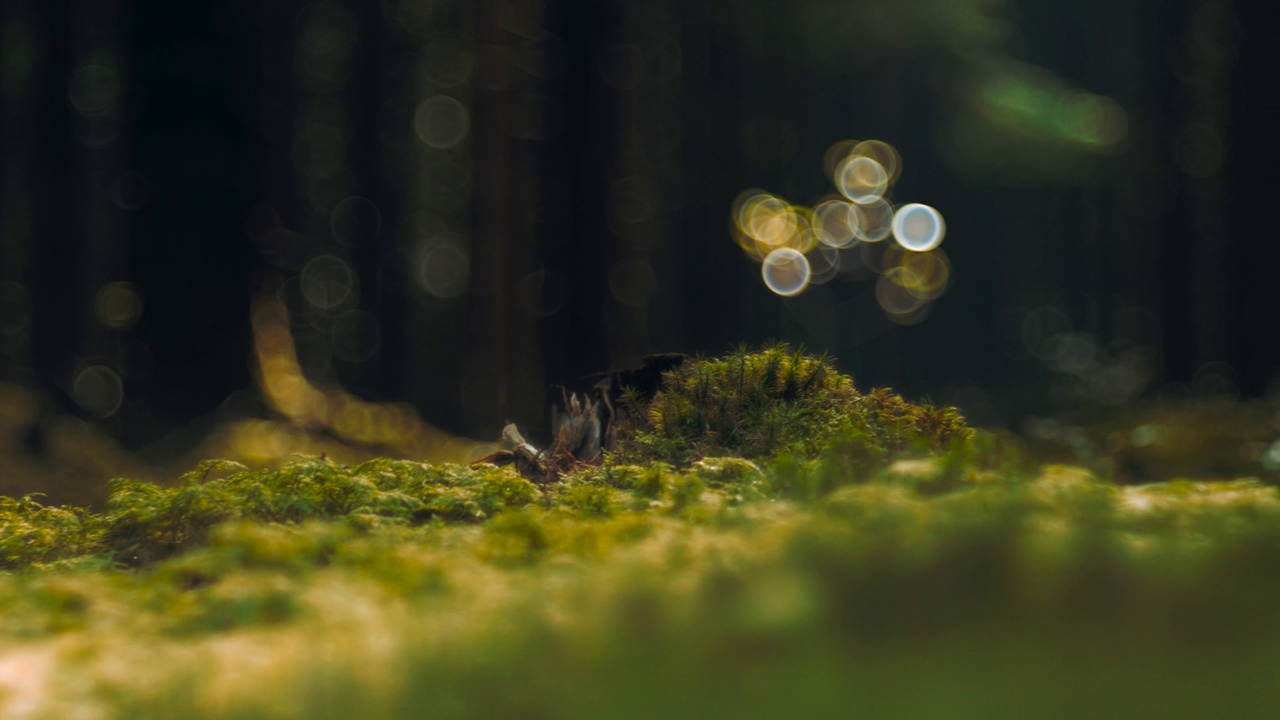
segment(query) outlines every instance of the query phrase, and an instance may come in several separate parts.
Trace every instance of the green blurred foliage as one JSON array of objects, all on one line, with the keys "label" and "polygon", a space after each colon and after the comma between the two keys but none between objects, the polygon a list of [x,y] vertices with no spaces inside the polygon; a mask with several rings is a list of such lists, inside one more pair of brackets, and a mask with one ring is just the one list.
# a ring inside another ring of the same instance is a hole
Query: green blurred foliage
[{"label": "green blurred foliage", "polygon": [[[836,72],[861,79],[868,89],[858,91],[863,105],[905,106],[924,110],[936,117],[937,147],[960,177],[1000,183],[1082,182],[1097,179],[1107,159],[1130,149],[1131,112],[1114,99],[1078,85],[1047,68],[1026,61],[1019,50],[1029,41],[1019,35],[1017,19],[1027,8],[1000,0],[928,0],[906,3],[883,0],[802,0],[790,4],[748,3],[731,15],[743,47],[775,60],[782,57],[818,72]],[[902,81],[904,66],[928,80],[906,92],[928,92],[928,97],[884,96],[886,88]],[[1106,22],[1109,13],[1083,8],[1080,22]]]}]

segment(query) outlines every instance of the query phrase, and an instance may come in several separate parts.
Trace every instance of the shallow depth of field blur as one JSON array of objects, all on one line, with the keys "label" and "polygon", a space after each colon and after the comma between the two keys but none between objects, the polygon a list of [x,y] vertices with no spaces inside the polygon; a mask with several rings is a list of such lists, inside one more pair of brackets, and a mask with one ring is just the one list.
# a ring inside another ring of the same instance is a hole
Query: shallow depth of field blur
[{"label": "shallow depth of field blur", "polygon": [[540,487],[508,467],[375,459],[350,466],[308,455],[260,470],[227,460],[203,462],[168,486],[124,478],[113,480],[102,509],[44,505],[38,497],[0,498],[1,689],[5,717],[403,718],[408,717],[707,717],[1077,717],[1095,714],[1270,717],[1280,705],[1273,683],[1280,556],[1280,491],[1260,478],[1120,485],[1101,472],[1037,461],[1013,436],[970,429],[955,410],[910,403],[889,391],[862,391],[828,364],[783,346],[696,363],[668,374],[664,391],[619,428],[618,452]]},{"label": "shallow depth of field blur", "polygon": [[[772,715],[866,703],[869,715],[977,716],[979,696],[956,689],[1022,677],[1004,697],[1011,716],[1050,696],[1065,718],[1098,699],[1163,697],[1167,714],[1199,715],[1192,678],[1225,694],[1248,689],[1277,627],[1248,624],[1269,599],[1280,463],[1280,288],[1273,216],[1280,137],[1261,1],[805,0],[479,0],[218,0],[198,6],[153,0],[7,0],[0,8],[0,509],[13,524],[0,529],[0,596],[22,608],[0,632],[0,699],[12,713],[118,710],[126,716],[409,714],[403,703],[430,703],[443,714],[656,712]],[[549,384],[636,366],[651,352],[710,357],[775,341],[827,357],[862,393],[883,386],[929,408],[955,407],[996,455],[941,446],[886,459],[871,473],[838,442],[760,460],[758,478],[721,478],[672,448],[647,485],[602,473],[529,500],[501,477],[460,469],[495,449],[508,421],[541,448],[550,439]],[[247,521],[225,507],[183,558],[133,557],[113,531],[163,520],[172,535],[211,500],[198,492],[162,513],[164,492],[255,472],[237,491],[286,495],[327,472],[369,504]],[[1092,668],[1086,695],[1044,678]],[[1209,586],[1238,590],[1229,621]],[[1233,694],[1246,715],[1277,699]],[[1090,642],[1113,641],[1107,663],[1093,666]],[[912,709],[875,705],[906,696],[923,673]],[[271,683],[295,689],[253,708]],[[43,704],[58,687],[85,703]],[[1223,642],[1250,635],[1230,658]]]}]

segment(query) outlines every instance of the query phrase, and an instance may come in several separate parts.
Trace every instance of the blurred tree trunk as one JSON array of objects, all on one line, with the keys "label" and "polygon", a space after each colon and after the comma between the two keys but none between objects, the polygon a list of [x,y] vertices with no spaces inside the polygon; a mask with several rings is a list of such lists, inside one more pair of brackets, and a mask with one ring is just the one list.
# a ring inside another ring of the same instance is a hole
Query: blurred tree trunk
[{"label": "blurred tree trunk", "polygon": [[506,3],[488,0],[473,4],[472,16],[475,50],[472,115],[473,189],[471,255],[472,282],[466,314],[465,362],[460,383],[466,430],[480,437],[496,437],[503,424],[511,418],[541,417],[543,398],[543,365],[535,319],[519,296],[521,284],[538,266],[540,249],[530,221],[535,210],[537,165],[545,152],[541,139],[530,135],[525,126],[540,119],[532,116],[540,106],[531,100],[540,96],[541,80],[530,72],[543,50],[538,44],[544,37],[544,11],[540,2]]}]

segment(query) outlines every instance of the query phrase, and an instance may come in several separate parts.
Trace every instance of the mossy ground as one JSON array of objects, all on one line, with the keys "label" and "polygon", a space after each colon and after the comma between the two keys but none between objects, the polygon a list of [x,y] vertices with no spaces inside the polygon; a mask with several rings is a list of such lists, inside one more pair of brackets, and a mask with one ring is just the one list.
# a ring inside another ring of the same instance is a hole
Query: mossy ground
[{"label": "mossy ground", "polygon": [[1274,673],[1280,658],[1280,492],[1256,480],[1179,481],[1124,487],[1080,468],[1034,464],[1005,439],[968,429],[955,412],[912,405],[888,393],[863,393],[819,360],[779,350],[779,359],[749,353],[685,367],[621,435],[618,455],[541,489],[505,469],[381,459],[350,467],[303,457],[267,470],[207,462],[170,487],[116,480],[108,504],[95,510],[43,506],[34,498],[0,500],[0,716],[153,718],[648,717],[1264,717],[1280,711]]},{"label": "mossy ground", "polygon": [[623,417],[619,430],[620,456],[625,459],[683,463],[700,456],[770,457],[783,452],[812,456],[820,452],[832,438],[856,436],[878,452],[912,449],[946,449],[952,441],[963,442],[970,433],[956,409],[911,404],[884,388],[861,394],[848,376],[840,374],[825,358],[816,358],[782,344],[751,353],[744,347],[726,357],[689,362],[665,374],[662,390],[649,402],[640,402],[634,395],[622,394]]}]

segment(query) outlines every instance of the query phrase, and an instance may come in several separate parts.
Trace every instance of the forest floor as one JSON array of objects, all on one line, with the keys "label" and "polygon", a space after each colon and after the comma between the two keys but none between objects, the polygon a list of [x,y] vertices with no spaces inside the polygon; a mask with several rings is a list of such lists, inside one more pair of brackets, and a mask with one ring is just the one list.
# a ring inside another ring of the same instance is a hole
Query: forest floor
[{"label": "forest floor", "polygon": [[[347,466],[316,455],[252,468],[226,461],[207,461],[173,483],[116,480],[101,508],[44,505],[36,498],[0,499],[0,716],[8,718],[742,717],[1273,717],[1280,713],[1280,502],[1271,455],[1277,429],[1262,405],[1211,403],[1194,412],[1153,406],[1087,430],[1059,421],[1040,429],[1041,449],[967,427],[953,410],[910,404],[888,392],[862,392],[820,360],[771,349],[692,364],[669,377],[657,398],[634,399],[615,452],[545,485],[528,481],[511,466],[435,464],[381,458]],[[1065,447],[1075,464],[1046,464],[1044,457]]]}]

